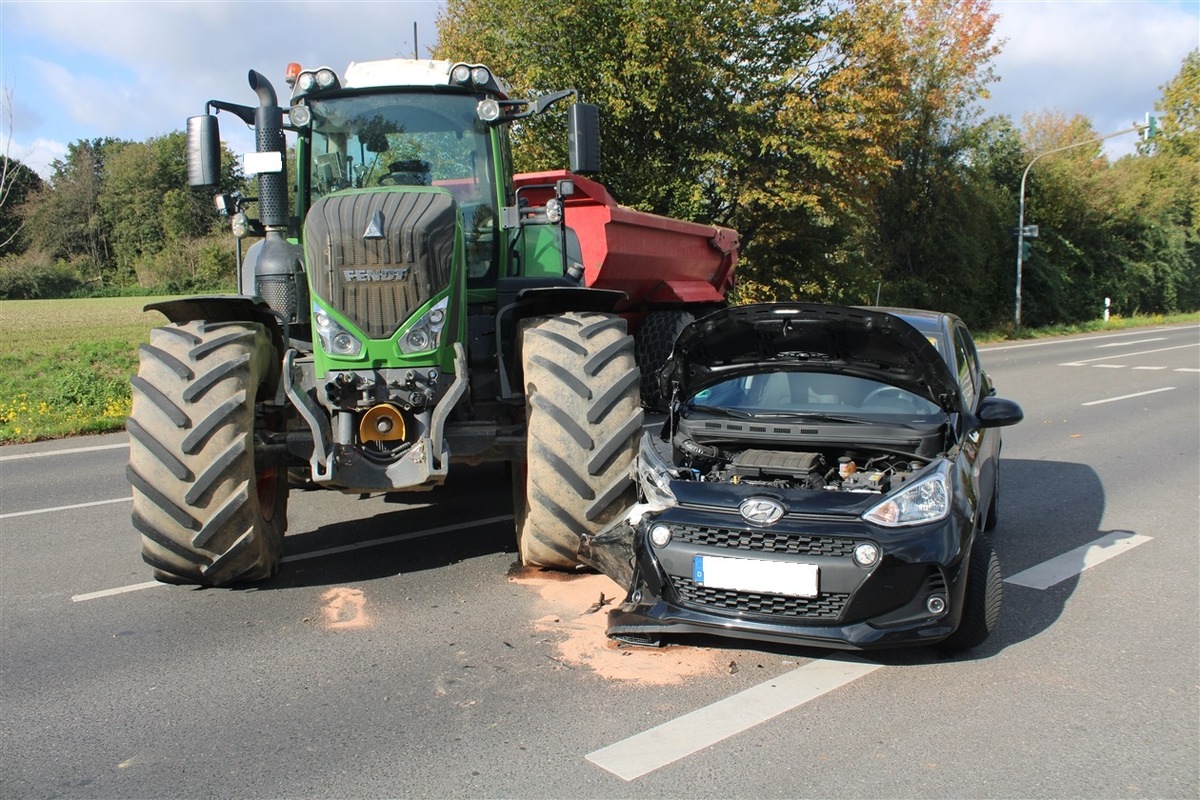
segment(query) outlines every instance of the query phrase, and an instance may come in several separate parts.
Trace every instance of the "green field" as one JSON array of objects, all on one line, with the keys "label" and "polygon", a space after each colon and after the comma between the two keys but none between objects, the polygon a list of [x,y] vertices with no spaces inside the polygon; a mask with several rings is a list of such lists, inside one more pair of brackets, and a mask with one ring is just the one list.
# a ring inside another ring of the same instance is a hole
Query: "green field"
[{"label": "green field", "polygon": [[[131,407],[129,379],[137,371],[138,345],[149,340],[149,330],[166,322],[160,313],[141,311],[155,297],[97,299],[0,301],[0,330],[6,345],[0,356],[0,444],[122,430]],[[1139,317],[1033,331],[1026,329],[1016,332],[979,332],[979,341],[990,341],[1200,320],[1200,313],[1169,316]]]},{"label": "green field", "polygon": [[0,330],[6,343],[0,355],[0,442],[11,443],[122,429],[130,409],[129,377],[136,372],[138,344],[148,341],[150,329],[166,321],[160,314],[142,312],[143,306],[153,298],[120,298],[11,301],[0,302]]}]

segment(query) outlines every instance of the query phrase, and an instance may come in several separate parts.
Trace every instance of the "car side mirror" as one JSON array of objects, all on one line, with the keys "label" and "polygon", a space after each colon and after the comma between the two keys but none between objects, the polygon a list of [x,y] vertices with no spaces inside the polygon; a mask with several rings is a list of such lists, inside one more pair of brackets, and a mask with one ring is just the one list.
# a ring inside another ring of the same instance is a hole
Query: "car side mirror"
[{"label": "car side mirror", "polygon": [[997,397],[986,397],[981,400],[978,415],[978,419],[981,427],[988,428],[1007,427],[1023,421],[1023,411],[1017,403],[1009,400]]}]

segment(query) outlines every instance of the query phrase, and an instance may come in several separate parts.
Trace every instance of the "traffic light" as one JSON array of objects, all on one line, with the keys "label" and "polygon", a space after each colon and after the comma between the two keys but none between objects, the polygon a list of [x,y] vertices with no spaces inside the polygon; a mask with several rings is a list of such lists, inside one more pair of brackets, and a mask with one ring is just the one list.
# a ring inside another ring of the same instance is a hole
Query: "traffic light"
[{"label": "traffic light", "polygon": [[1141,135],[1144,141],[1149,141],[1156,137],[1158,129],[1158,118],[1147,112],[1145,116],[1145,124],[1141,131]]}]

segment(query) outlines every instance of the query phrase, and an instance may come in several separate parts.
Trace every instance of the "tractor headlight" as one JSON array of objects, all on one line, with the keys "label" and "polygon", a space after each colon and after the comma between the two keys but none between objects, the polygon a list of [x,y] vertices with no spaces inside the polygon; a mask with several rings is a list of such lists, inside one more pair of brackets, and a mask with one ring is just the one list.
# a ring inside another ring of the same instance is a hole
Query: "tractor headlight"
[{"label": "tractor headlight", "polygon": [[361,353],[363,345],[361,341],[329,315],[324,309],[313,303],[314,326],[324,350],[331,355],[342,357],[356,357]]},{"label": "tractor headlight", "polygon": [[480,85],[485,85],[490,82],[492,76],[488,68],[484,66],[480,65],[472,68],[470,72],[470,77],[473,83]]},{"label": "tractor headlight", "polygon": [[885,527],[898,527],[933,522],[944,518],[949,515],[951,494],[948,462],[943,461],[934,473],[900,489],[864,513],[863,519]]},{"label": "tractor headlight", "polygon": [[557,198],[552,198],[546,202],[545,210],[547,221],[553,224],[557,224],[562,220],[563,210],[562,201]]},{"label": "tractor headlight", "polygon": [[494,98],[486,98],[478,103],[476,111],[479,119],[485,122],[492,122],[496,120],[500,117],[501,111],[499,104]]},{"label": "tractor headlight", "polygon": [[672,478],[677,477],[674,471],[658,453],[650,434],[646,433],[642,438],[635,468],[637,481],[643,495],[653,511],[662,511],[676,505],[676,498],[670,486]]},{"label": "tractor headlight", "polygon": [[439,345],[447,314],[448,298],[443,298],[418,319],[414,325],[399,339],[399,347],[402,353],[409,354],[436,349]]}]

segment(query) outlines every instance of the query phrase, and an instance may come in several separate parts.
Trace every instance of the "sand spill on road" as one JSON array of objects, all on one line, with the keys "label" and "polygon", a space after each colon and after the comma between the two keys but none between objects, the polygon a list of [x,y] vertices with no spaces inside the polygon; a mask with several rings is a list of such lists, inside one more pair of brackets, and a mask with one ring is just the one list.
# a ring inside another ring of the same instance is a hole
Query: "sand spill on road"
[{"label": "sand spill on road", "polygon": [[[537,591],[548,612],[533,622],[536,631],[552,634],[557,650],[557,658],[572,668],[586,668],[606,679],[653,686],[676,685],[693,677],[721,673],[728,655],[719,650],[679,645],[657,648],[622,646],[605,636],[608,611],[625,598],[625,592],[607,576],[598,574],[570,574],[523,567],[510,573],[509,580]],[[600,602],[603,594],[604,607],[588,612]]]}]

